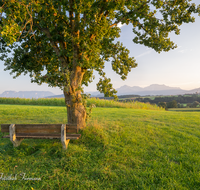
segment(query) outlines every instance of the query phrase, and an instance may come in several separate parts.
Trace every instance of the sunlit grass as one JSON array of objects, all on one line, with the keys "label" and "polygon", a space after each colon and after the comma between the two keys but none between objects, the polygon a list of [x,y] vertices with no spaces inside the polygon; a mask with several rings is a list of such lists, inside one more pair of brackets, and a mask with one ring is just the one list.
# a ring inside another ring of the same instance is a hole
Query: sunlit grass
[{"label": "sunlit grass", "polygon": [[[152,105],[148,103],[144,103],[135,101],[129,102],[122,102],[111,100],[106,100],[95,98],[91,98],[87,99],[87,107],[88,107],[93,104],[97,107],[103,107],[122,108],[130,108],[137,109],[156,110],[164,110],[164,109],[159,107],[156,105]],[[25,105],[37,105],[56,106],[65,106],[65,103],[64,98],[51,98],[47,99],[47,98],[34,99],[16,98],[0,98],[0,104],[6,104]]]},{"label": "sunlit grass", "polygon": [[64,98],[41,98],[37,99],[31,98],[33,99],[25,98],[0,98],[0,104],[8,104],[25,105],[38,105],[55,106],[65,106]]},{"label": "sunlit grass", "polygon": [[[9,139],[4,139],[0,138],[0,172],[6,176],[18,174],[17,180],[13,181],[0,180],[0,189],[89,189],[145,189],[176,189],[180,190],[191,189],[199,189],[200,185],[200,126],[200,112],[174,112],[121,108],[100,108],[98,107],[93,109],[92,115],[91,119],[87,122],[87,127],[81,131],[82,137],[78,140],[70,141],[69,146],[67,151],[63,151],[60,140],[24,139],[19,147],[13,148],[12,144]],[[0,105],[0,123],[66,123],[67,119],[66,108],[57,106],[41,106],[7,105]],[[33,178],[41,178],[41,181],[21,180],[20,174],[26,173],[26,177]],[[0,137],[4,135],[0,132]]]}]

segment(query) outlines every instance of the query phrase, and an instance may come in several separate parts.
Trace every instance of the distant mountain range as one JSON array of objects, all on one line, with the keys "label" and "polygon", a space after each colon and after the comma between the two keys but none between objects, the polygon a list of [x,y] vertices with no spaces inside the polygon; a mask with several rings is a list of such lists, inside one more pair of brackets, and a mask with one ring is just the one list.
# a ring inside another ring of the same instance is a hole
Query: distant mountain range
[{"label": "distant mountain range", "polygon": [[[117,94],[118,96],[123,95],[138,95],[143,96],[150,95],[154,96],[155,95],[178,95],[189,94],[200,93],[200,88],[198,88],[191,90],[184,90],[178,87],[170,87],[165,85],[153,84],[149,86],[143,88],[138,86],[133,86],[133,87],[125,85],[120,87],[120,88],[115,89],[118,91]],[[63,94],[59,95],[56,95],[51,92],[47,91],[18,91],[20,92],[12,91],[6,91],[1,94],[0,93],[0,97],[10,97],[29,98],[47,98],[56,97],[60,98],[65,96]],[[86,92],[86,94],[91,94],[92,97],[101,97],[105,96],[97,91],[94,92]]]},{"label": "distant mountain range", "polygon": [[55,94],[49,91],[18,91],[20,92],[12,91],[7,91],[3,92],[1,95],[0,93],[0,97],[8,97],[12,98],[10,97],[17,98],[44,98],[50,96],[54,96]]},{"label": "distant mountain range", "polygon": [[[138,86],[134,86],[132,87],[127,85],[121,86],[122,87],[115,89],[117,90],[117,94],[118,96],[123,95],[138,95],[142,96],[151,95],[176,95],[187,94],[200,93],[200,88],[195,89],[191,90],[184,90],[178,87],[170,87],[165,85],[153,84],[149,86],[143,88]],[[104,95],[97,92],[87,92],[89,93],[94,97],[101,97]]]},{"label": "distant mountain range", "polygon": [[151,85],[143,88],[136,86],[131,87],[126,85],[125,85],[117,89],[118,93],[118,95],[123,95],[125,93],[126,95],[133,94],[142,95],[140,96],[149,95],[172,95],[183,94],[187,91],[180,89],[182,88],[176,87],[170,87],[165,85],[153,84]]}]

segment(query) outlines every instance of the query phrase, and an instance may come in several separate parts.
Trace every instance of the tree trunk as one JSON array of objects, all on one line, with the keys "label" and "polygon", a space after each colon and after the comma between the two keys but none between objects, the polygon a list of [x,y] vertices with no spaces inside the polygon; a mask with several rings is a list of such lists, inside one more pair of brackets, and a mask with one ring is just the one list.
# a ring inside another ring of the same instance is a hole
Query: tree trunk
[{"label": "tree trunk", "polygon": [[64,89],[65,103],[67,108],[68,124],[76,124],[78,130],[84,128],[86,125],[86,110],[83,104],[82,103],[81,91],[80,89],[84,72],[82,72],[81,67],[76,66],[75,70],[71,76],[70,85],[69,87],[65,87]]},{"label": "tree trunk", "polygon": [[82,103],[77,101],[74,94],[72,94],[64,92],[65,98],[65,102],[67,109],[68,124],[76,124],[78,129],[78,130],[85,127],[86,125],[85,121],[86,119],[86,110]]}]

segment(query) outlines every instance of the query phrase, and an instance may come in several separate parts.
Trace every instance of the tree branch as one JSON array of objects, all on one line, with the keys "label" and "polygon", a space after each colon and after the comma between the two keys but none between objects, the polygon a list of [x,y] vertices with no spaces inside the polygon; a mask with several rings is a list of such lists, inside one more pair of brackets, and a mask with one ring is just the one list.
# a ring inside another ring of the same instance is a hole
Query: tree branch
[{"label": "tree branch", "polygon": [[126,19],[126,17],[134,12],[138,11],[143,8],[146,4],[150,2],[150,0],[148,0],[148,1],[138,8],[139,9],[133,10],[129,12],[121,18],[111,25],[109,26],[111,27],[115,26],[121,22],[122,21]]},{"label": "tree branch", "polygon": [[60,50],[58,46],[55,41],[52,40],[52,37],[48,28],[41,28],[38,24],[34,23],[35,26],[40,30],[45,33],[47,37],[48,37],[53,48],[56,54],[60,60],[62,64],[62,68],[64,68],[64,66],[68,64],[67,59],[65,60],[66,59],[62,56],[60,56]]},{"label": "tree branch", "polygon": [[70,25],[72,30],[72,34],[73,34],[74,28],[74,14],[73,5],[74,1],[73,3],[74,0],[69,0],[70,8],[69,14],[70,20]]},{"label": "tree branch", "polygon": [[[0,8],[5,10],[4,6],[6,5],[6,1],[2,6],[1,8],[0,6]],[[2,16],[3,13],[0,14],[0,18],[1,20]]]},{"label": "tree branch", "polygon": [[[102,7],[99,14],[100,16],[100,20],[102,16],[105,9],[105,6],[102,6]],[[106,12],[104,14],[105,17],[107,17],[109,12],[108,11],[107,9]],[[107,3],[108,1],[109,0],[104,0],[104,1],[103,5]]]}]

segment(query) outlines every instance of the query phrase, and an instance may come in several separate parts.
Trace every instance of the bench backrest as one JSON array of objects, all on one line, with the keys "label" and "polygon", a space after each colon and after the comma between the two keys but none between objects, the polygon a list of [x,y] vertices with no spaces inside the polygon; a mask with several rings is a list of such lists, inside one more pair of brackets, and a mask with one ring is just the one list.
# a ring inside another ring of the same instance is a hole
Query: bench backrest
[{"label": "bench backrest", "polygon": [[[15,130],[16,133],[27,133],[32,134],[30,133],[39,134],[61,134],[61,125],[63,124],[15,124],[16,129]],[[76,133],[78,132],[77,125],[70,124],[66,124],[66,133]],[[9,134],[9,128],[10,124],[1,124],[1,132],[8,132]]]}]

